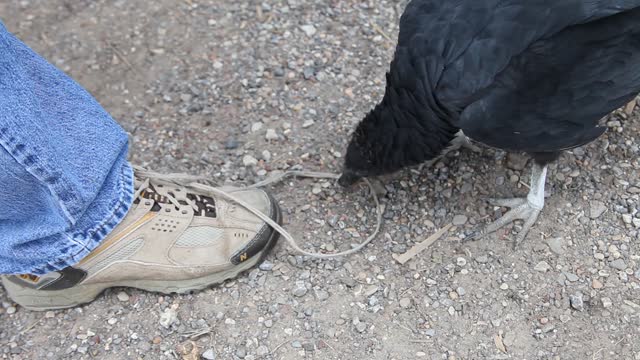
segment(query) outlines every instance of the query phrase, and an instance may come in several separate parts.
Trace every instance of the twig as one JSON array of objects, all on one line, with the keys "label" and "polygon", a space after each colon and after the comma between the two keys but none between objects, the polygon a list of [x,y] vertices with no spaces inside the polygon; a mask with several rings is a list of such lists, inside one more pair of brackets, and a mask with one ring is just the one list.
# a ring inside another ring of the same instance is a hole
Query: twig
[{"label": "twig", "polygon": [[21,334],[19,335],[24,335],[25,333],[29,331],[43,320],[46,318],[46,315],[42,316],[42,317],[31,324],[19,333]]},{"label": "twig", "polygon": [[397,261],[402,264],[404,264],[410,260],[419,253],[427,248],[449,230],[452,226],[452,224],[448,224],[442,228],[422,242],[414,246],[403,254],[399,255],[393,254],[392,257]]},{"label": "twig", "polygon": [[139,75],[137,71],[122,52],[118,49],[115,46],[115,45],[108,41],[107,40],[107,45],[111,48],[119,59],[128,66],[130,70]]},{"label": "twig", "polygon": [[389,36],[374,22],[370,22],[371,25],[373,29],[386,39],[390,44],[388,45],[392,45],[393,43],[393,39]]},{"label": "twig", "polygon": [[289,341],[285,341],[283,342],[274,348],[271,352],[272,355],[275,354],[276,351],[281,347]]}]

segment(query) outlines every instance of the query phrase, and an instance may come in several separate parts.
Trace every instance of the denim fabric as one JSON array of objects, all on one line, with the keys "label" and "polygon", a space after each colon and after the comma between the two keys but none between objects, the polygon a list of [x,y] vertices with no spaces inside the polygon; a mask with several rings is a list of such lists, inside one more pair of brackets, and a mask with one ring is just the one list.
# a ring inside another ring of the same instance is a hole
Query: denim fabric
[{"label": "denim fabric", "polygon": [[0,21],[0,274],[28,273],[39,275],[75,264],[96,247],[126,214],[133,200],[133,179],[132,170],[126,159],[128,140],[127,134],[92,97],[88,92],[9,33]]}]

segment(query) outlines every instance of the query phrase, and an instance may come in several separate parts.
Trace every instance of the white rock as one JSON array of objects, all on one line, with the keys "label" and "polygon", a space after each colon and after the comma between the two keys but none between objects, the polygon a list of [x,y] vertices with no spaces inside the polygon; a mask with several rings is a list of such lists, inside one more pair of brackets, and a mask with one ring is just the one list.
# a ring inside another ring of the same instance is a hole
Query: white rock
[{"label": "white rock", "polygon": [[160,317],[160,325],[168,329],[169,328],[174,324],[177,323],[178,319],[177,312],[174,310],[170,308],[166,308]]},{"label": "white rock", "polygon": [[313,37],[313,35],[315,35],[317,31],[315,27],[314,26],[309,24],[310,25],[304,25],[300,26],[300,29],[309,37]]},{"label": "white rock", "polygon": [[243,162],[244,166],[250,167],[251,166],[255,166],[258,164],[258,160],[254,157],[250,155],[245,155],[243,158]]},{"label": "white rock", "polygon": [[540,261],[534,268],[535,271],[543,272],[547,272],[551,267],[546,261]]},{"label": "white rock", "polygon": [[266,134],[265,136],[266,140],[278,140],[279,137],[278,136],[277,132],[273,129],[267,129]]}]

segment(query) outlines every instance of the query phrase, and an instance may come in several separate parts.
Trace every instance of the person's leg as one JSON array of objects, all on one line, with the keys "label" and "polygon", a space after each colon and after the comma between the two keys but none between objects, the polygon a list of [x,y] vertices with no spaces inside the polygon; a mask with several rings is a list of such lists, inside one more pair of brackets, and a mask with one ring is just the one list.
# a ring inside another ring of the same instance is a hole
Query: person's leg
[{"label": "person's leg", "polygon": [[133,180],[132,171],[126,159],[127,149],[127,134],[92,97],[88,92],[17,39],[0,22],[0,170],[0,269],[0,274],[28,273],[38,275],[64,268],[79,261],[93,249],[126,214],[133,199]]},{"label": "person's leg", "polygon": [[[277,202],[262,190],[221,190],[194,183],[191,177],[158,174],[137,168],[133,172],[126,160],[127,136],[122,130],[86,91],[15,38],[0,24],[0,271],[2,282],[10,297],[21,306],[37,310],[65,308],[91,301],[104,289],[116,286],[126,286],[164,293],[192,291],[225,281],[258,264],[278,240],[278,233],[257,215],[242,208],[248,206],[279,223],[282,218]],[[230,202],[229,191],[235,200]]]}]

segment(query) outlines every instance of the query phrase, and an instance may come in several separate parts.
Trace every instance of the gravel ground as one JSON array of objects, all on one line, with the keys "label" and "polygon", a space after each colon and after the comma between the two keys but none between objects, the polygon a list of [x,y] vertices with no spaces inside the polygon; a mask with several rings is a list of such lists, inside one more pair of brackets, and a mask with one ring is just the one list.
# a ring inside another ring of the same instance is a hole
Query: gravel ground
[{"label": "gravel ground", "polygon": [[[524,244],[513,251],[510,239],[517,226],[478,242],[461,244],[459,239],[504,211],[484,204],[483,197],[526,195],[529,169],[523,156],[483,148],[481,152],[456,151],[431,167],[410,169],[384,179],[377,185],[385,206],[383,234],[361,252],[348,258],[320,262],[296,255],[282,242],[260,268],[222,286],[194,294],[166,296],[129,289],[110,289],[89,305],[65,311],[35,313],[13,305],[0,287],[0,357],[8,359],[269,359],[640,359],[640,210],[639,150],[633,139],[638,138],[640,110],[627,107],[605,119],[611,131],[598,141],[567,153],[549,170],[547,206]],[[0,16],[10,30],[86,87],[134,137],[132,161],[152,169],[206,174],[219,183],[251,184],[276,170],[299,169],[339,172],[349,132],[381,96],[403,2],[376,0],[292,0],[238,1],[206,0],[12,0],[0,2]],[[375,212],[364,185],[349,194],[328,181],[292,180],[270,188],[284,208],[286,226],[309,250],[343,250],[364,239],[375,223]],[[450,222],[456,223],[447,235],[404,266],[392,259]]]}]

